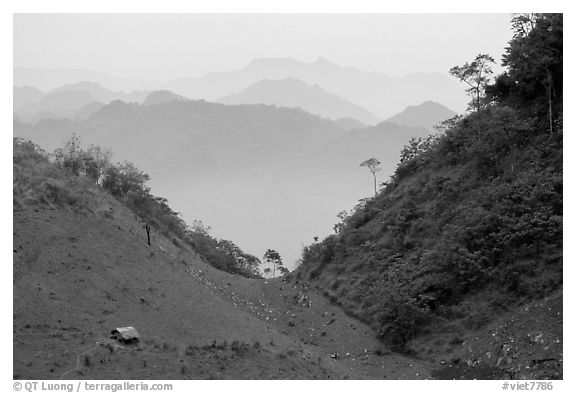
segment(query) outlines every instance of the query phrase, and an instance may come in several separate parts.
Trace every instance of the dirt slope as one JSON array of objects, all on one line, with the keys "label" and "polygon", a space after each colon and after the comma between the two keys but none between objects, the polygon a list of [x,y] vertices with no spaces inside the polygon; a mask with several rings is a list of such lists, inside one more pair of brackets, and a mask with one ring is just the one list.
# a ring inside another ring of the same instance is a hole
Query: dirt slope
[{"label": "dirt slope", "polygon": [[[252,280],[219,271],[205,264],[194,252],[154,232],[151,247],[146,246],[143,225],[131,212],[109,196],[101,194],[97,211],[80,213],[64,207],[18,205],[14,211],[13,243],[14,255],[14,311],[13,320],[14,378],[21,379],[133,379],[167,379],[230,378],[235,379],[312,378],[335,379],[426,378],[430,375],[425,366],[412,359],[385,350],[368,327],[349,317],[321,296],[300,283],[276,280]],[[110,330],[120,326],[135,326],[143,337],[138,345],[124,345],[110,339]]]}]

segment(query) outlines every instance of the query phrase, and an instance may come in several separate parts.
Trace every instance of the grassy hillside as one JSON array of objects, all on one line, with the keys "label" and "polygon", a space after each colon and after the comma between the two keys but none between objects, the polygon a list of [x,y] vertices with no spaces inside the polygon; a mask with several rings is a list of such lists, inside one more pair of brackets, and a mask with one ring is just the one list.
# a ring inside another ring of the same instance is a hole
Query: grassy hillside
[{"label": "grassy hillside", "polygon": [[[439,136],[413,140],[403,151],[395,174],[378,195],[361,203],[337,227],[338,233],[306,248],[296,276],[312,283],[349,313],[370,324],[379,331],[380,338],[394,349],[432,358],[446,351],[455,353],[466,341],[504,321],[525,306],[541,307],[548,301],[558,313],[537,328],[548,345],[549,354],[536,357],[536,345],[520,357],[523,361],[530,357],[528,364],[532,377],[557,377],[562,365],[562,331],[561,327],[563,182],[562,177],[562,133],[561,90],[557,89],[548,107],[540,99],[529,101],[520,99],[526,80],[509,70],[504,76],[518,79],[518,90],[497,88],[501,95],[483,105],[482,111],[445,124],[445,129]],[[499,342],[500,348],[491,349],[492,356],[477,364],[473,358],[468,366],[488,365],[495,369],[481,377],[513,376],[520,361],[501,354],[503,342]],[[525,50],[539,44],[542,30],[555,35],[563,22],[554,16],[538,16],[538,23],[523,43]],[[548,67],[561,64],[561,51]],[[523,340],[530,340],[532,332],[524,332]],[[547,116],[554,120],[552,129],[548,128]],[[516,350],[520,343],[505,343]],[[513,49],[516,43],[521,37],[510,42]],[[550,363],[555,371],[547,374]]]},{"label": "grassy hillside", "polygon": [[[348,316],[306,286],[277,279],[271,280],[253,279],[214,268],[203,251],[169,229],[158,213],[149,246],[143,225],[151,219],[150,211],[121,195],[113,195],[106,186],[95,186],[86,169],[67,160],[52,162],[32,143],[16,139],[14,144],[13,273],[13,379],[225,379],[419,379],[431,376],[427,367],[409,358],[389,352],[375,338],[370,328]],[[142,337],[137,344],[126,344],[110,338],[110,330],[124,326],[135,326]],[[221,250],[206,242],[206,247],[216,253]]]},{"label": "grassy hillside", "polygon": [[147,224],[152,231],[171,239],[173,244],[179,247],[191,247],[211,265],[224,271],[249,277],[259,277],[257,258],[244,252],[231,241],[217,239],[211,236],[208,228],[201,222],[196,221],[190,226],[186,223],[169,207],[165,198],[155,196],[150,193],[150,188],[145,185],[150,177],[129,162],[114,164],[110,163],[110,153],[92,145],[86,150],[81,149],[78,137],[74,136],[63,148],[57,149],[51,156],[55,159],[51,161],[48,154],[31,142],[18,138],[14,138],[14,177],[13,194],[14,208],[18,209],[30,205],[52,205],[69,208],[84,214],[102,213],[103,193],[127,207],[142,224],[142,232]]}]

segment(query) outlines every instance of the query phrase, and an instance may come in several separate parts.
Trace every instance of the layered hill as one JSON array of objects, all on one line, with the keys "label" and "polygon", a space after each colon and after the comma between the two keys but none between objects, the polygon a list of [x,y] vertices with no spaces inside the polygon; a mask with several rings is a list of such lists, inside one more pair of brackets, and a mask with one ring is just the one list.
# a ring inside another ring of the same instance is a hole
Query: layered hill
[{"label": "layered hill", "polygon": [[150,93],[143,91],[134,91],[127,93],[120,91],[114,91],[106,88],[97,83],[84,81],[79,83],[64,85],[44,93],[36,88],[27,86],[14,87],[13,91],[14,103],[14,112],[22,121],[36,123],[43,119],[59,119],[66,118],[83,120],[95,113],[104,105],[116,100],[141,103]]},{"label": "layered hill", "polygon": [[81,82],[60,86],[48,92],[48,94],[66,91],[82,91],[88,93],[96,100],[102,103],[107,104],[115,100],[120,100],[128,102],[142,103],[149,93],[148,91],[132,90],[128,93],[121,90],[112,90],[96,82],[82,81]]},{"label": "layered hill", "polygon": [[321,57],[315,63],[306,63],[290,58],[261,58],[255,59],[242,69],[223,72],[214,72],[198,77],[177,79],[167,84],[164,88],[191,98],[213,100],[236,93],[264,79],[274,80],[292,78],[299,80],[309,85],[317,85],[329,92],[366,109],[380,118],[385,119],[401,111],[407,106],[428,100],[432,100],[448,107],[461,111],[465,110],[466,97],[455,79],[439,73],[418,73],[399,78],[373,72],[365,72],[356,68],[337,65]]},{"label": "layered hill", "polygon": [[222,170],[232,170],[283,161],[301,151],[313,148],[346,132],[331,122],[301,110],[260,105],[246,105],[230,106],[200,101],[170,100],[156,105],[139,105],[116,101],[102,108],[96,115],[82,122],[74,122],[69,120],[43,121],[36,125],[16,124],[15,135],[30,139],[49,151],[58,147],[74,132],[86,142],[102,146],[113,146],[119,157],[153,169],[151,175],[155,177],[165,176],[175,168],[197,172],[213,167]]},{"label": "layered hill", "polygon": [[60,91],[40,96],[39,101],[30,103],[26,105],[21,106],[16,112],[20,119],[27,122],[35,123],[42,119],[50,119],[73,118],[76,112],[85,106],[97,101],[87,92],[78,90],[72,91]]},{"label": "layered hill", "polygon": [[33,86],[43,91],[50,91],[64,85],[73,85],[87,81],[98,84],[112,90],[117,91],[152,90],[161,88],[162,84],[158,82],[140,79],[115,77],[103,73],[82,69],[47,68],[33,67],[15,67],[13,71],[13,82],[14,86]]},{"label": "layered hill", "polygon": [[22,86],[18,87],[14,86],[13,89],[13,108],[14,112],[15,112],[22,107],[40,101],[44,93],[40,90],[34,87],[28,86]]},{"label": "layered hill", "polygon": [[230,105],[247,104],[264,104],[299,108],[311,113],[330,119],[351,118],[366,124],[372,125],[380,121],[378,117],[363,108],[326,91],[317,85],[309,86],[305,83],[293,78],[278,80],[267,79],[258,82],[237,93],[217,99],[217,102]]},{"label": "layered hill", "polygon": [[158,105],[165,104],[169,103],[173,101],[186,101],[187,99],[177,94],[164,90],[157,90],[149,93],[143,101],[141,105]]},{"label": "layered hill", "polygon": [[[352,111],[352,117],[373,125],[378,119],[385,119],[401,111],[408,105],[431,100],[458,111],[464,111],[466,98],[457,81],[447,75],[436,73],[418,73],[400,77],[392,77],[376,72],[366,72],[355,68],[338,65],[320,57],[315,63],[306,63],[290,58],[260,58],[252,61],[242,69],[223,72],[215,72],[197,77],[184,77],[165,83],[111,77],[107,75],[86,70],[14,68],[14,86],[33,86],[43,91],[62,89],[84,91],[94,96],[95,100],[105,103],[118,99],[130,102],[142,102],[147,90],[167,90],[188,98],[215,101],[250,88],[250,94],[244,93],[246,100],[254,103],[255,85],[264,80],[274,80],[297,79],[311,87],[310,93],[316,95],[323,105],[297,95],[307,104],[305,109],[331,118],[348,117],[347,111]],[[292,98],[276,96],[281,105],[295,106]],[[338,108],[344,112],[339,116],[330,108]],[[264,100],[260,91],[257,95],[258,101]],[[322,90],[336,96],[327,96]]]}]

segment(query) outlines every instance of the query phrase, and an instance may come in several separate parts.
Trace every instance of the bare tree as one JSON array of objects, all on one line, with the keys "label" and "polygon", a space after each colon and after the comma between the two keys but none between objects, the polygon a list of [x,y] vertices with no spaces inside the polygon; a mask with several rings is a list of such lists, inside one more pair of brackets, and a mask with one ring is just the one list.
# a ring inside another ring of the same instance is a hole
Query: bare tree
[{"label": "bare tree", "polygon": [[276,268],[280,268],[284,266],[283,265],[282,259],[279,253],[275,250],[271,249],[267,249],[264,255],[264,262],[267,263],[272,264],[272,273],[275,278],[275,274]]},{"label": "bare tree", "polygon": [[149,224],[145,224],[144,228],[145,228],[147,235],[147,242],[148,246],[151,246],[150,236],[150,232],[151,228]]},{"label": "bare tree", "polygon": [[374,180],[374,187],[375,197],[377,194],[377,187],[376,172],[377,172],[381,171],[380,162],[380,161],[375,158],[371,158],[369,159],[364,161],[359,165],[367,167],[373,176]]}]

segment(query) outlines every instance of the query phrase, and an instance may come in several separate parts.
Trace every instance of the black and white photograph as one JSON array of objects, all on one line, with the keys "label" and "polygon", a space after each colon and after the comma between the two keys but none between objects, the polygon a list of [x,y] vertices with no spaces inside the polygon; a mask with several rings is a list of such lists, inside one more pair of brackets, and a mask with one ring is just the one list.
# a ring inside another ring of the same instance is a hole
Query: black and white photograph
[{"label": "black and white photograph", "polygon": [[[13,190],[12,233],[12,295],[12,379],[6,391],[195,391],[173,388],[171,382],[194,380],[441,380],[494,381],[493,390],[560,390],[564,379],[563,250],[563,12],[524,12],[510,12],[330,12],[141,12],[136,8],[127,12],[12,12],[12,168]],[[383,393],[387,384],[374,386]]]}]

